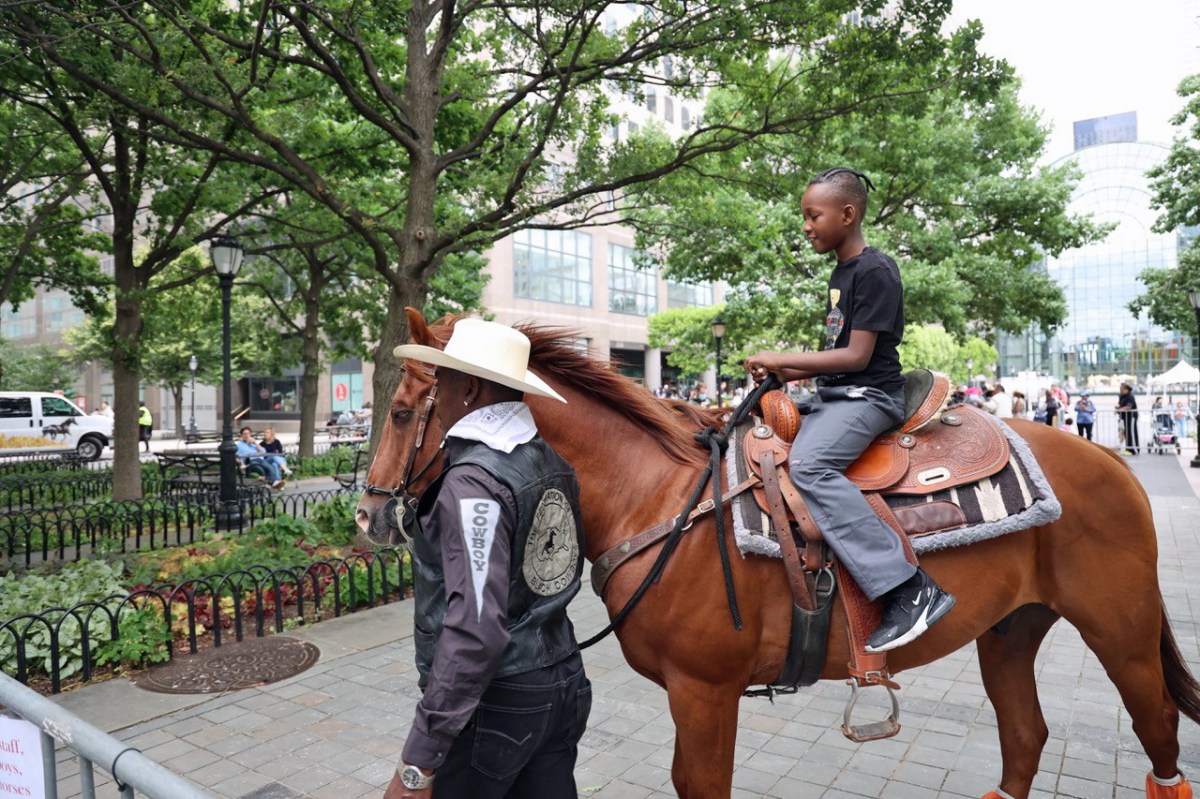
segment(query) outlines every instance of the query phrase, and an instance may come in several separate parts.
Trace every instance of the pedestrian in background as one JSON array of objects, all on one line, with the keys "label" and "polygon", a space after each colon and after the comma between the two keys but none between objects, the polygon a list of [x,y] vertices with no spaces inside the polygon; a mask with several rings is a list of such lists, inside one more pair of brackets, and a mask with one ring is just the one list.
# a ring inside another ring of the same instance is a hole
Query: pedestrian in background
[{"label": "pedestrian in background", "polygon": [[139,428],[139,439],[143,443],[145,452],[149,452],[153,426],[153,418],[151,413],[143,401],[139,407],[139,416],[138,420]]},{"label": "pedestrian in background", "polygon": [[991,400],[995,407],[995,415],[999,418],[1010,418],[1014,416],[1014,401],[1010,401],[1009,396],[1002,384],[996,383],[993,389]]},{"label": "pedestrian in background", "polygon": [[1132,388],[1129,384],[1121,383],[1117,407],[1118,415],[1123,424],[1125,449],[1122,454],[1138,455],[1139,441],[1137,426],[1138,413],[1136,400],[1133,393]]},{"label": "pedestrian in background", "polygon": [[1096,407],[1090,399],[1090,392],[1086,388],[1080,392],[1080,397],[1075,406],[1076,419],[1075,419],[1078,435],[1092,442],[1093,438],[1093,430]]},{"label": "pedestrian in background", "polygon": [[1175,407],[1174,418],[1177,435],[1180,439],[1186,438],[1188,434],[1187,425],[1189,415],[1189,411],[1182,400],[1175,402]]},{"label": "pedestrian in background", "polygon": [[1011,415],[1015,418],[1026,419],[1028,412],[1028,406],[1024,393],[1019,391],[1014,391],[1012,396]]}]

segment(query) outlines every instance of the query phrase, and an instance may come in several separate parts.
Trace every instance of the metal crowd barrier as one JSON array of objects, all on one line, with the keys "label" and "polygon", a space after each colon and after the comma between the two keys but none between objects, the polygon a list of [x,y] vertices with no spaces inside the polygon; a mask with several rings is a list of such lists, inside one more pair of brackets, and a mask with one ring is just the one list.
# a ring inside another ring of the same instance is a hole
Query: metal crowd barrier
[{"label": "metal crowd barrier", "polygon": [[58,799],[56,743],[78,755],[81,799],[96,799],[95,770],[99,768],[112,776],[123,798],[134,799],[136,790],[149,799],[214,799],[214,795],[167,769],[116,738],[88,723],[0,671],[0,703],[13,714],[30,722],[39,728],[42,747],[45,799]]}]

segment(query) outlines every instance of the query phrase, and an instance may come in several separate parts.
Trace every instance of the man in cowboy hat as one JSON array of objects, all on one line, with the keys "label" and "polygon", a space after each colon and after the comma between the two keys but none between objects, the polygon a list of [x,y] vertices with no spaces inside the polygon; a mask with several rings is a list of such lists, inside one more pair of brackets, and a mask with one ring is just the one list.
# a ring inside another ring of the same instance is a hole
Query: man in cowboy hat
[{"label": "man in cowboy hat", "polygon": [[444,350],[418,345],[402,345],[393,351],[399,357],[437,366],[437,415],[444,433],[444,469],[419,499],[412,545],[416,660],[423,692],[395,774],[384,799],[574,799],[576,751],[591,707],[591,691],[566,607],[579,589],[583,546],[578,483],[572,468],[539,435],[523,393],[565,400],[528,369],[529,340],[517,330],[492,322],[466,318],[457,322]]}]

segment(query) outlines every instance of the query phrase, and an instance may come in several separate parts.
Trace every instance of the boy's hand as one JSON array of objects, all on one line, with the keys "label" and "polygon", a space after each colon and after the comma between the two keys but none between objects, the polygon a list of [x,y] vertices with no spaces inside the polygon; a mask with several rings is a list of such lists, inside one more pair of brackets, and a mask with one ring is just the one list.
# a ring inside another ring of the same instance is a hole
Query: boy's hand
[{"label": "boy's hand", "polygon": [[770,351],[761,351],[746,360],[744,366],[756,384],[761,383],[772,372],[778,369],[778,354]]}]

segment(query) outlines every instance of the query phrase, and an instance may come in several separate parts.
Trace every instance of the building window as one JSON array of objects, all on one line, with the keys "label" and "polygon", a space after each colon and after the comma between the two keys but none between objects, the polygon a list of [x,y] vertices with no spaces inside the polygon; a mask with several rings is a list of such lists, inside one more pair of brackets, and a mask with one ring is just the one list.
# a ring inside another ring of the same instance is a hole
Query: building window
[{"label": "building window", "polygon": [[645,267],[639,267],[635,260],[636,252],[633,248],[609,243],[609,311],[645,316],[657,312],[657,299],[656,292],[657,280],[656,269],[653,264]]},{"label": "building window", "polygon": [[645,100],[648,111],[653,114],[657,112],[657,95],[655,87],[647,87],[645,94]]},{"label": "building window", "polygon": [[519,231],[513,235],[514,291],[516,297],[592,307],[591,234],[572,231],[535,229]]},{"label": "building window", "polygon": [[250,407],[253,412],[280,413],[298,413],[300,409],[301,381],[300,375],[280,378],[270,377],[249,377]]},{"label": "building window", "polygon": [[673,99],[669,96],[664,97],[664,113],[666,121],[672,124],[675,122]]},{"label": "building window", "polygon": [[335,364],[331,367],[330,382],[331,410],[336,413],[348,410],[357,410],[362,408],[364,400],[363,392],[364,386],[363,381],[361,359],[351,358]]},{"label": "building window", "polygon": [[713,288],[711,283],[705,283],[694,285],[669,281],[667,285],[668,291],[668,308],[699,307],[705,307],[713,305]]}]

